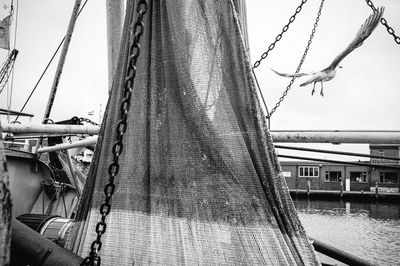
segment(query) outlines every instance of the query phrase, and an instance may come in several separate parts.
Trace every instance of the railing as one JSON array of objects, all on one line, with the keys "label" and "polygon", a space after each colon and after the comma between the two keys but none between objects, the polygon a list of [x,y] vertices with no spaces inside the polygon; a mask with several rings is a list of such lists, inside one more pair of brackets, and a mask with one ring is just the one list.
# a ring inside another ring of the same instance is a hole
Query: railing
[{"label": "railing", "polygon": [[365,260],[355,256],[342,250],[336,248],[318,240],[309,237],[312,242],[314,247],[316,251],[321,253],[327,256],[344,263],[350,265],[368,266],[372,266],[373,264]]}]

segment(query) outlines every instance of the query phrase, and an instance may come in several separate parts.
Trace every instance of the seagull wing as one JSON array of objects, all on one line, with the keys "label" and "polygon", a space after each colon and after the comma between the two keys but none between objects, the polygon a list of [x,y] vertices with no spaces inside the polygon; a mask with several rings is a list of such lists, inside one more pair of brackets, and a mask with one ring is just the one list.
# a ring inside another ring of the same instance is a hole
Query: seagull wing
[{"label": "seagull wing", "polygon": [[353,41],[349,44],[347,48],[335,58],[328,68],[329,69],[335,69],[340,62],[349,54],[355,49],[359,47],[363,44],[364,40],[367,39],[377,26],[379,23],[382,17],[384,11],[384,7],[381,7],[376,9],[374,13],[369,16],[359,30],[356,36]]},{"label": "seagull wing", "polygon": [[273,69],[271,69],[272,71],[281,76],[286,77],[297,77],[295,78],[307,75],[314,74],[312,73],[292,73],[294,74],[281,73],[277,71],[276,71]]}]

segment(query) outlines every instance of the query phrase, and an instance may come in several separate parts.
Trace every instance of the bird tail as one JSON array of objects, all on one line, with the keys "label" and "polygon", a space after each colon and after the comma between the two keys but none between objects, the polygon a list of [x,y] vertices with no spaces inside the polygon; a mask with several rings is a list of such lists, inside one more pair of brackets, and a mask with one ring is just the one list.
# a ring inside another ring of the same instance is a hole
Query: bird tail
[{"label": "bird tail", "polygon": [[314,80],[312,79],[309,80],[301,84],[300,83],[300,87],[303,87],[310,84],[314,82]]},{"label": "bird tail", "polygon": [[300,77],[305,75],[309,75],[306,73],[292,73],[294,74],[281,73],[273,69],[270,69],[278,75],[285,77],[297,77],[295,78]]}]

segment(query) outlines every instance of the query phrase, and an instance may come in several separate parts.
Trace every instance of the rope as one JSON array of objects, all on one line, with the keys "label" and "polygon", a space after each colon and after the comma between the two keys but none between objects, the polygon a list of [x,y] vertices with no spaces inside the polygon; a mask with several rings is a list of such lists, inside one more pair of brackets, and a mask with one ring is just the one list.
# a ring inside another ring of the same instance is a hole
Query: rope
[{"label": "rope", "polygon": [[[50,60],[39,78],[33,89],[22,107],[20,111],[21,112],[22,112],[31,98],[36,89],[43,77],[59,50],[65,40],[65,35],[60,42],[56,50],[53,54]],[[86,0],[81,7],[78,13],[77,14],[77,19],[84,8],[88,0]],[[17,121],[19,117],[19,114],[15,119],[15,121]]]}]

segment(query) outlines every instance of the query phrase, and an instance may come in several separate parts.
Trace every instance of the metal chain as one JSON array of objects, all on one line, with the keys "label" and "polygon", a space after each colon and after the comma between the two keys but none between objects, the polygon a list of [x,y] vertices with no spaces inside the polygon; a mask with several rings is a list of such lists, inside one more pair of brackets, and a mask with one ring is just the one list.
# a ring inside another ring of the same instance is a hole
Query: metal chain
[{"label": "metal chain", "polygon": [[300,5],[296,8],[295,12],[290,18],[288,23],[282,28],[282,32],[277,35],[274,42],[270,44],[267,51],[262,54],[260,59],[255,62],[253,66],[253,69],[258,67],[260,65],[261,61],[265,59],[270,51],[273,50],[277,42],[280,41],[284,33],[288,30],[291,23],[294,22],[295,19],[297,14],[301,11],[303,6],[307,1],[308,0],[302,0]]},{"label": "metal chain", "polygon": [[[309,38],[308,43],[298,66],[295,73],[297,74],[300,70],[304,62],[308,52],[313,39],[314,35],[316,31],[316,27],[318,26],[319,19],[322,11],[323,5],[325,0],[322,0],[317,15],[311,34]],[[294,76],[290,81],[290,82],[283,94],[280,98],[279,100],[269,114],[268,119],[269,119],[279,106],[287,95],[296,78]]]},{"label": "metal chain", "polygon": [[101,249],[102,245],[101,238],[105,232],[107,227],[105,219],[111,210],[111,206],[110,202],[115,190],[114,178],[119,172],[119,167],[118,159],[122,152],[123,148],[122,140],[127,128],[127,119],[130,106],[130,101],[132,93],[134,81],[136,74],[136,66],[140,51],[140,47],[139,42],[144,30],[144,23],[143,19],[148,7],[148,2],[145,0],[140,0],[137,7],[138,18],[133,27],[133,39],[131,42],[129,49],[129,59],[127,65],[126,76],[124,86],[124,96],[120,105],[120,119],[117,124],[116,130],[117,132],[117,136],[112,148],[113,160],[109,166],[108,170],[109,178],[108,182],[104,188],[105,199],[104,200],[100,207],[101,220],[97,224],[95,230],[97,234],[97,238],[92,242],[89,256],[84,259],[81,265],[100,265],[101,259],[98,253]]},{"label": "metal chain", "polygon": [[79,122],[84,122],[88,123],[92,125],[98,126],[99,124],[87,118],[81,117],[80,119],[79,117]]},{"label": "metal chain", "polygon": [[[394,39],[397,44],[400,44],[400,37],[396,35],[394,29],[388,25],[386,19],[382,17],[381,19],[381,23],[386,27],[388,33],[393,36]],[[376,11],[376,9],[374,5],[371,0],[366,0],[366,1],[369,7],[370,6],[373,11]]]}]

